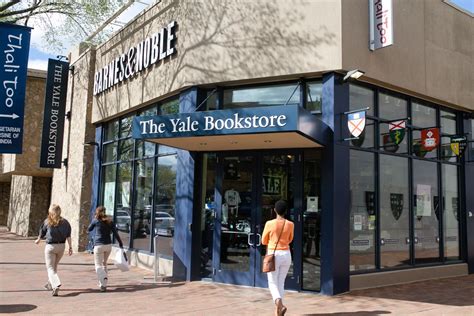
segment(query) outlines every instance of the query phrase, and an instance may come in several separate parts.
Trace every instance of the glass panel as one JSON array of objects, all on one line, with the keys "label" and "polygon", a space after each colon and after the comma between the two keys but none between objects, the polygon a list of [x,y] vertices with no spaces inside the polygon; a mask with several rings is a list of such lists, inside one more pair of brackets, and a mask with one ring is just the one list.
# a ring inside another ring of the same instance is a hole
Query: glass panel
[{"label": "glass panel", "polygon": [[133,117],[131,116],[123,118],[122,118],[120,122],[120,138],[124,138],[132,136],[131,135],[131,131],[132,121]]},{"label": "glass panel", "polygon": [[401,266],[410,264],[409,243],[409,213],[408,170],[408,159],[399,157],[386,155],[380,155],[380,181],[379,185],[380,209],[380,224],[381,268],[385,268]]},{"label": "glass panel", "polygon": [[162,257],[172,260],[173,256],[173,240],[175,224],[175,213],[176,183],[177,155],[171,155],[169,156],[160,157],[157,159],[156,178],[155,205],[154,220],[154,235],[158,235],[158,248],[157,250],[161,257]]},{"label": "glass panel", "polygon": [[105,125],[104,132],[104,141],[110,141],[118,138],[119,132],[118,134],[119,126],[119,121],[114,121]]},{"label": "glass panel", "polygon": [[[263,172],[261,206],[262,212],[259,224],[261,228],[259,232],[261,234],[267,221],[276,218],[274,207],[275,203],[280,200],[285,200],[288,204],[288,214],[284,217],[289,220],[295,222],[296,216],[296,211],[294,207],[294,187],[296,183],[294,176],[295,155],[272,155],[263,157]],[[246,192],[243,196],[246,201],[245,205],[250,208],[250,192]],[[293,264],[291,264],[287,277],[293,277]],[[291,242],[290,249],[292,250],[294,245]],[[258,271],[262,271],[262,267],[258,267]],[[248,213],[251,214],[251,208]],[[242,202],[240,209],[243,207]]]},{"label": "glass panel", "polygon": [[412,131],[413,143],[412,148],[413,154],[419,157],[430,158],[437,158],[437,148],[429,151],[423,149],[422,144],[421,133],[423,129],[436,127],[436,109],[414,102],[413,101],[412,108],[412,124],[413,126]]},{"label": "glass panel", "polygon": [[446,136],[441,138],[441,159],[448,161],[455,162],[457,161],[457,157],[453,152],[450,145],[451,141],[450,135],[451,136],[457,135],[456,119],[456,115],[453,113],[444,111],[440,111],[441,134]]},{"label": "glass panel", "polygon": [[355,110],[363,108],[370,107],[366,114],[372,116],[374,115],[374,94],[373,90],[355,85],[351,83],[349,87],[350,97],[350,110]]},{"label": "glass panel", "polygon": [[175,99],[173,99],[164,103],[159,107],[160,115],[173,114],[175,114],[179,113],[179,99],[177,98]]},{"label": "glass panel", "polygon": [[125,246],[128,246],[130,238],[129,238],[131,223],[131,212],[130,203],[131,201],[130,196],[131,192],[132,170],[132,163],[123,163],[118,165],[119,171],[118,169],[117,190],[118,188],[116,200],[117,199],[115,214],[115,221],[118,232]]},{"label": "glass panel", "polygon": [[469,161],[474,161],[474,119],[472,119],[470,120],[471,124],[470,145],[468,150],[469,152]]},{"label": "glass panel", "polygon": [[304,178],[303,219],[303,255],[302,288],[306,290],[311,290],[320,291],[320,269],[321,265],[320,252],[321,228],[321,214],[322,210],[321,203],[321,151],[313,150],[306,150],[304,153]]},{"label": "glass panel", "polygon": [[113,162],[117,160],[117,142],[112,142],[114,143],[111,143],[103,145],[103,163]]},{"label": "glass panel", "polygon": [[101,194],[100,203],[102,205],[106,208],[106,214],[112,216],[113,216],[115,200],[116,176],[116,165],[109,165],[103,167],[102,172],[102,190]]},{"label": "glass panel", "polygon": [[407,101],[381,92],[378,99],[379,109],[379,117],[385,121],[381,122],[379,126],[380,132],[380,138],[379,143],[381,148],[385,151],[395,153],[408,153],[407,144],[407,131],[404,129],[390,135],[389,128],[390,121],[407,120]]},{"label": "glass panel", "polygon": [[299,85],[295,83],[295,84],[269,86],[265,87],[256,87],[244,89],[225,90],[224,93],[223,109],[266,106],[283,105],[288,101],[288,104],[293,104],[300,105],[300,88],[294,89]]},{"label": "glass panel", "polygon": [[[201,111],[204,110],[208,111],[217,110],[217,101],[218,93],[216,90],[209,98],[208,96],[212,93],[212,91],[208,91],[210,92],[207,92],[206,97],[208,97],[208,98],[206,102],[205,109],[199,108],[198,111],[201,110]],[[202,107],[204,107],[203,105]]]},{"label": "glass panel", "polygon": [[459,206],[458,183],[458,170],[457,166],[453,165],[442,164],[442,172],[443,186],[442,190],[443,198],[444,233],[444,249],[445,253],[444,255],[447,260],[459,260],[460,258],[459,221]]},{"label": "glass panel", "polygon": [[437,164],[433,162],[418,160],[413,160],[413,192],[414,196],[413,203],[414,225],[415,263],[422,263],[435,262],[440,260],[439,251],[439,204],[440,200],[438,194],[438,179]]},{"label": "glass panel", "polygon": [[156,144],[148,141],[138,140],[137,138],[136,143],[136,158],[140,158],[154,156],[155,152]]},{"label": "glass panel", "polygon": [[321,113],[322,111],[322,86],[323,86],[321,82],[318,82],[314,83],[308,83],[307,86],[307,93],[306,108],[307,110],[312,112]]},{"label": "glass panel", "polygon": [[135,164],[135,174],[134,191],[135,197],[134,206],[133,231],[134,229],[133,239],[134,237],[133,248],[148,251],[150,250],[151,237],[150,233],[151,227],[151,214],[153,194],[153,175],[154,159],[148,159],[144,160],[138,160]]},{"label": "glass panel", "polygon": [[162,144],[158,145],[158,153],[159,155],[168,154],[175,154],[177,151],[177,149],[173,147],[165,146],[167,145],[160,145]]},{"label": "glass panel", "polygon": [[375,188],[374,171],[375,165],[374,154],[355,150],[351,150],[350,163],[351,212],[350,237],[350,270],[364,270],[375,269],[375,227],[376,223],[375,202]]},{"label": "glass panel", "polygon": [[254,157],[250,156],[242,156],[238,157],[225,157],[223,161],[224,165],[223,190],[223,197],[221,214],[220,269],[239,271],[249,271],[250,265],[250,248],[248,242],[249,235],[251,232],[251,219],[252,214],[251,203],[251,192],[254,192],[253,184]]},{"label": "glass panel", "polygon": [[201,277],[208,278],[212,278],[213,236],[214,232],[215,192],[216,166],[216,154],[203,154],[203,165],[201,201],[203,201],[203,205],[201,207],[201,247]]},{"label": "glass panel", "polygon": [[132,139],[127,139],[119,141],[119,160],[122,161],[127,161],[132,159],[133,157],[133,150],[134,140]]}]

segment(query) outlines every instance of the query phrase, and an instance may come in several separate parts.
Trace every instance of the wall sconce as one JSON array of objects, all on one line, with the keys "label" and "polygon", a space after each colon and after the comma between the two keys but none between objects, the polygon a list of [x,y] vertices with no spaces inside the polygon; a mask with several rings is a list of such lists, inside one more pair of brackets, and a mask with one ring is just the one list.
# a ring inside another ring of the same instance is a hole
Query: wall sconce
[{"label": "wall sconce", "polygon": [[347,81],[351,79],[356,80],[358,79],[365,74],[365,72],[358,69],[354,69],[347,72],[345,76],[343,78],[341,82],[342,83]]},{"label": "wall sconce", "polygon": [[86,142],[82,144],[85,146],[99,146],[99,145],[98,143],[94,141],[89,141],[91,142]]}]

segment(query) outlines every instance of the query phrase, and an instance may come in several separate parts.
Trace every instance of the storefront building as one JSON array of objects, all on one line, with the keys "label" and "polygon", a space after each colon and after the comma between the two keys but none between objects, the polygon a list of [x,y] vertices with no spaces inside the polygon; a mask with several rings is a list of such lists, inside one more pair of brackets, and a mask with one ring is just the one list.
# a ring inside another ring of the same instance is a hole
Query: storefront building
[{"label": "storefront building", "polygon": [[[443,276],[461,275],[474,272],[474,197],[472,193],[474,174],[474,146],[470,142],[463,156],[451,146],[453,139],[465,135],[472,140],[474,109],[472,47],[464,39],[474,35],[472,18],[441,1],[394,1],[394,44],[379,50],[368,50],[368,7],[364,1],[267,2],[161,1],[137,18],[103,45],[72,55],[69,106],[73,117],[63,152],[68,152],[68,168],[54,171],[52,200],[68,207],[79,218],[75,237],[80,248],[88,244],[85,228],[96,205],[104,205],[114,220],[134,263],[150,267],[158,252],[160,273],[190,281],[204,279],[226,283],[266,287],[266,276],[261,271],[261,233],[277,199],[287,199],[290,207],[288,218],[295,222],[295,239],[292,245],[293,264],[286,282],[289,289],[316,291],[331,295],[354,289]],[[349,134],[348,115],[365,108],[365,127],[357,139]],[[343,78],[350,69],[363,69],[366,74],[357,81]],[[425,144],[427,132],[439,132],[439,142],[430,149]],[[444,20],[442,32],[436,23]]]}]

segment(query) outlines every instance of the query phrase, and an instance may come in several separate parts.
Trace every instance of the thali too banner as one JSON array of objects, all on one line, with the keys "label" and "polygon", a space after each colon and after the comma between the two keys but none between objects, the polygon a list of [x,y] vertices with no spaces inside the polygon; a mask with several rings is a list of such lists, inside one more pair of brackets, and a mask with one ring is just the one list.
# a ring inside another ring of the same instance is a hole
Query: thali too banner
[{"label": "thali too banner", "polygon": [[25,93],[29,50],[31,33],[31,28],[13,24],[0,23],[0,153],[5,153],[22,154],[24,110]]}]

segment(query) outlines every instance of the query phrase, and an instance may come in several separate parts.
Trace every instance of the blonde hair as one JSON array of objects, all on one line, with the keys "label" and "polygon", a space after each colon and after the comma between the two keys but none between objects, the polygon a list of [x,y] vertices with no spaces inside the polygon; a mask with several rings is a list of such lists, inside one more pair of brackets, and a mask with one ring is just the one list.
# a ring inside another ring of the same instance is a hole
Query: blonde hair
[{"label": "blonde hair", "polygon": [[106,208],[103,206],[98,206],[96,209],[95,214],[95,218],[101,221],[109,223],[111,222],[111,220],[106,213]]},{"label": "blonde hair", "polygon": [[49,226],[54,226],[52,227],[58,226],[62,218],[61,217],[61,209],[59,205],[53,204],[49,207],[48,213],[47,222]]}]

